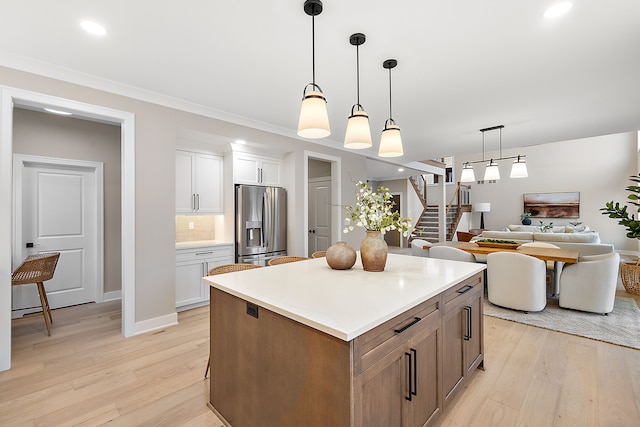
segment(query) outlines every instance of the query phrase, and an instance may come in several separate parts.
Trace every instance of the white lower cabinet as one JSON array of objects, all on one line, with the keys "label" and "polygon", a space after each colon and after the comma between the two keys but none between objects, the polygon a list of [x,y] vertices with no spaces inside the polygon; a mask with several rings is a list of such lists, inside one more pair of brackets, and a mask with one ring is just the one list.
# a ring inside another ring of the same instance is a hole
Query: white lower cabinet
[{"label": "white lower cabinet", "polygon": [[203,284],[201,280],[208,272],[213,267],[225,264],[233,263],[233,244],[223,245],[209,246],[194,248],[176,249],[176,310],[180,311],[204,305],[209,301],[209,286]]}]

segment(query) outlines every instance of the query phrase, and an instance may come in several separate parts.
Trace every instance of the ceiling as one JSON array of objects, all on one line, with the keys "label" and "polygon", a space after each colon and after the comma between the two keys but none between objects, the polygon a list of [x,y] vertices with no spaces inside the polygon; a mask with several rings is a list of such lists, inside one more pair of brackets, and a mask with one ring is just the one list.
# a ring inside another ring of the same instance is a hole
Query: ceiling
[{"label": "ceiling", "polygon": [[[575,0],[569,13],[552,21],[542,17],[544,12],[555,0],[510,1],[506,0],[407,0],[394,2],[379,0],[324,0],[324,12],[315,18],[316,81],[327,97],[332,136],[314,142],[341,148],[350,108],[356,101],[356,48],[349,43],[349,35],[361,31],[368,38],[360,48],[360,102],[370,117],[374,148],[361,153],[376,159],[380,133],[389,114],[389,72],[382,67],[383,60],[397,58],[398,66],[392,71],[393,117],[402,130],[405,156],[387,160],[399,164],[451,155],[482,152],[482,136],[478,129],[503,124],[502,145],[504,149],[637,130],[640,126],[640,2],[636,0],[597,1]],[[188,1],[114,0],[103,2],[80,0],[53,2],[42,0],[3,1],[0,30],[0,64],[120,93],[150,98],[159,94],[177,104],[201,109],[218,118],[295,138],[303,87],[312,80],[311,18],[303,12],[303,0]],[[98,21],[108,29],[102,38],[86,34],[78,24],[83,18]],[[486,151],[499,149],[498,133],[486,133]]]}]

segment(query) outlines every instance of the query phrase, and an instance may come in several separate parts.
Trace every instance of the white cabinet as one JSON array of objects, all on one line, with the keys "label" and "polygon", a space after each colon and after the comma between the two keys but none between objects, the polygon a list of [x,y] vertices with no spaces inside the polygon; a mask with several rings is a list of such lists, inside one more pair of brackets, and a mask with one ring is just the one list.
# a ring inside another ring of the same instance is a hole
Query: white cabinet
[{"label": "white cabinet", "polygon": [[255,184],[268,186],[273,185],[280,185],[280,176],[281,162],[280,160],[245,154],[235,154],[233,167],[234,169],[234,182],[238,184]]},{"label": "white cabinet", "polygon": [[180,311],[198,306],[205,305],[209,299],[209,286],[201,283],[202,277],[207,276],[208,271],[215,266],[226,264],[233,263],[233,244],[223,244],[225,245],[206,246],[194,248],[176,249],[176,285],[175,289],[176,297],[176,309]]},{"label": "white cabinet", "polygon": [[223,159],[217,156],[186,151],[176,150],[176,214],[210,214],[223,213]]}]

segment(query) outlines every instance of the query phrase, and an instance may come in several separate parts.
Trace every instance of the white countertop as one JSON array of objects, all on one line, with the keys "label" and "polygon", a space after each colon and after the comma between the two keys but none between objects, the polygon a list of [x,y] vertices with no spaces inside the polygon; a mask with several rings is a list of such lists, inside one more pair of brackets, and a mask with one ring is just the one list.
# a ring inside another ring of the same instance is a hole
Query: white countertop
[{"label": "white countertop", "polygon": [[389,254],[384,272],[364,272],[359,256],[352,270],[333,270],[327,264],[325,259],[321,258],[202,278],[204,283],[343,340],[349,341],[394,317],[423,302],[486,268],[484,264],[468,263],[403,255]]},{"label": "white countertop", "polygon": [[219,240],[197,240],[199,241],[177,242],[175,244],[176,249],[185,249],[212,246],[229,245],[233,245],[233,243]]}]

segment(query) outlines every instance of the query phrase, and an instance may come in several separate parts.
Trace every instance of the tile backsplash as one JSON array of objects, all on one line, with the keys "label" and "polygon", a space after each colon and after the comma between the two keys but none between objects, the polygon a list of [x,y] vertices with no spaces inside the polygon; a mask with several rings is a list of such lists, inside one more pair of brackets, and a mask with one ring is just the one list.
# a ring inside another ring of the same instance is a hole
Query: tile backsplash
[{"label": "tile backsplash", "polygon": [[[198,215],[190,216],[176,215],[176,242],[183,242],[203,240],[215,240],[215,216]],[[189,228],[190,222],[193,226],[192,230]]]}]

